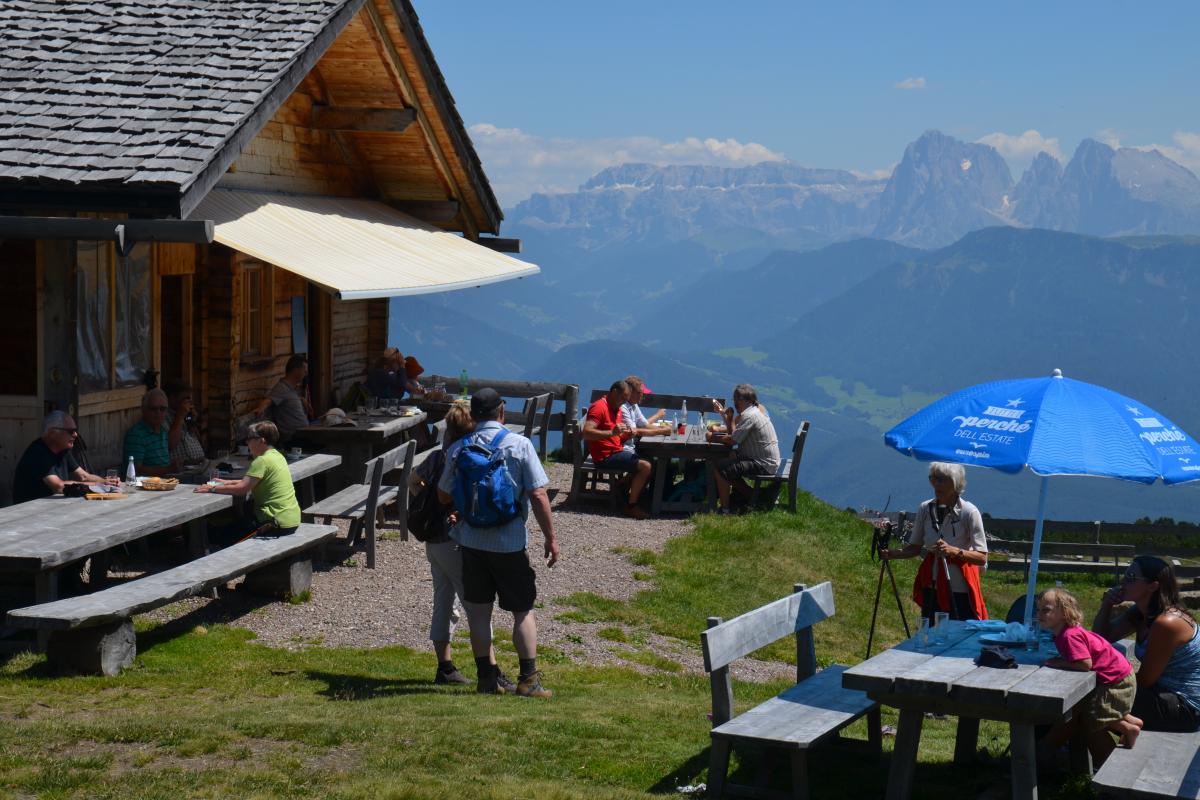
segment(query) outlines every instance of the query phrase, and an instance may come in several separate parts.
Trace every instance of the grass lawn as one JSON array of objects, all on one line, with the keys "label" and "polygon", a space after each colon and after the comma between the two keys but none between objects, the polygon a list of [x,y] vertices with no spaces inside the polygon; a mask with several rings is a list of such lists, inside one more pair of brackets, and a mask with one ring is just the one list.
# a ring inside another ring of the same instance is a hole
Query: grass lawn
[{"label": "grass lawn", "polygon": [[[651,574],[646,590],[627,603],[581,593],[540,613],[605,623],[600,636],[624,647],[640,647],[649,675],[631,669],[574,665],[555,652],[542,652],[547,684],[558,692],[552,701],[478,696],[472,691],[434,687],[430,656],[397,648],[370,650],[313,648],[292,653],[255,645],[245,630],[222,626],[195,632],[188,622],[139,632],[139,656],[133,668],[116,678],[51,676],[40,656],[19,655],[0,667],[0,796],[61,798],[302,797],[357,798],[617,798],[677,793],[676,787],[706,781],[709,697],[706,677],[683,674],[646,644],[648,632],[676,637],[694,646],[709,614],[729,617],[787,593],[794,582],[833,581],[839,614],[816,628],[820,661],[854,663],[863,658],[878,570],[868,559],[868,527],[806,495],[795,518],[781,512],[735,518],[697,517],[695,534],[673,539],[662,554],[630,553],[635,568]],[[1007,783],[1007,727],[984,722],[979,741],[986,752],[977,769],[958,771],[951,764],[955,721],[927,720],[922,741],[916,796],[960,800]],[[829,748],[812,771],[817,797],[852,798],[882,795],[891,740],[885,737],[885,762],[865,761],[863,754]],[[992,573],[984,578],[985,595],[995,616],[1023,591],[1019,573]],[[881,606],[876,649],[904,638],[898,615],[888,589]],[[781,685],[739,684],[734,690],[740,708],[779,692]],[[1069,576],[1063,580],[1094,611],[1103,584]],[[1085,781],[1043,791],[1045,797],[1090,797]],[[896,565],[902,593],[911,584],[914,560]],[[789,641],[762,655],[788,660]],[[513,663],[510,644],[501,640],[502,661]],[[863,724],[849,734],[865,739]]]}]

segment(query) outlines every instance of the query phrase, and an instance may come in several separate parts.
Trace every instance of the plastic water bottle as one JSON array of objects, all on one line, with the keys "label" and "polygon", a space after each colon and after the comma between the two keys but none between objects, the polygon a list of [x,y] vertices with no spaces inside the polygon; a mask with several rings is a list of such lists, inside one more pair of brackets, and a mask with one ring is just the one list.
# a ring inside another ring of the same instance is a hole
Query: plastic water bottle
[{"label": "plastic water bottle", "polygon": [[686,400],[681,401],[681,414],[684,426],[688,425],[688,412]]},{"label": "plastic water bottle", "polygon": [[464,368],[461,372],[459,377],[460,387],[460,393],[462,397],[466,397],[468,394],[469,380],[468,371]]},{"label": "plastic water bottle", "polygon": [[134,459],[131,455],[128,460],[126,471],[126,483],[133,485],[136,481],[136,471]]}]

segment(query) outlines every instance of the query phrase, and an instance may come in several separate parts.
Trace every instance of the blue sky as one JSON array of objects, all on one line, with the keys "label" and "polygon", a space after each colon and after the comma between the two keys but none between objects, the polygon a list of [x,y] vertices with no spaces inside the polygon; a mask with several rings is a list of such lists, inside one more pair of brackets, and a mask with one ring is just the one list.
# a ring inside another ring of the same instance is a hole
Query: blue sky
[{"label": "blue sky", "polygon": [[996,146],[1018,174],[1040,149],[1068,159],[1081,138],[1092,137],[1126,146],[1155,146],[1195,171],[1200,169],[1199,4],[1167,3],[1147,7],[1101,3],[805,3],[627,2],[415,0],[423,27],[503,204],[509,207],[533,191],[568,191],[605,166],[627,160],[678,163],[741,164],[782,157],[804,165],[887,174],[909,143],[927,128]]}]

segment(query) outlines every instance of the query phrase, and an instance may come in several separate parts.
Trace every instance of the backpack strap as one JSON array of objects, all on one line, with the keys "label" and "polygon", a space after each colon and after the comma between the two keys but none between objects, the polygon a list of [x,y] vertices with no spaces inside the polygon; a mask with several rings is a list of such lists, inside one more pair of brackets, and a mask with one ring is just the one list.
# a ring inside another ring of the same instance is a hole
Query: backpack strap
[{"label": "backpack strap", "polygon": [[491,441],[488,446],[493,451],[498,448],[500,444],[509,432],[509,430],[502,426],[500,430],[497,434]]}]

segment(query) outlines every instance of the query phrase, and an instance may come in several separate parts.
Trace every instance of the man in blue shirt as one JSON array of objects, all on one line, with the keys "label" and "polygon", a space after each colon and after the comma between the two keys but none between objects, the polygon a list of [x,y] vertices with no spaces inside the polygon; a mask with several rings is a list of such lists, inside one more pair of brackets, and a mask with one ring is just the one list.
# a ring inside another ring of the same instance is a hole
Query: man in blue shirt
[{"label": "man in blue shirt", "polygon": [[[531,509],[542,531],[547,568],[554,565],[559,557],[547,491],[548,479],[530,440],[509,431],[499,445],[522,509],[518,516],[496,527],[474,528],[459,513],[451,516],[454,523],[449,535],[460,544],[463,561],[464,604],[470,625],[472,647],[478,670],[477,692],[503,694],[512,691],[512,685],[490,660],[493,605],[498,598],[500,608],[513,614],[513,639],[521,666],[515,694],[531,697],[551,697],[553,692],[542,687],[536,664],[536,624],[533,608],[536,597],[536,576],[527,555],[528,536],[526,521]],[[461,448],[475,441],[488,447],[504,428],[504,402],[494,390],[486,387],[471,396],[471,415],[476,424],[474,432],[452,445],[446,453],[446,465],[437,486],[441,502],[452,505],[456,477],[455,460]]]}]

